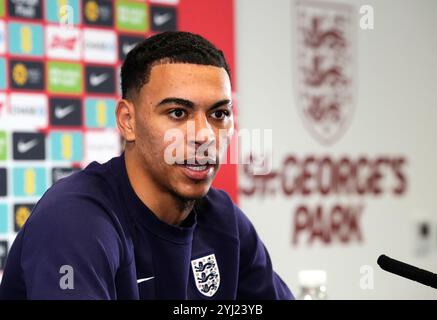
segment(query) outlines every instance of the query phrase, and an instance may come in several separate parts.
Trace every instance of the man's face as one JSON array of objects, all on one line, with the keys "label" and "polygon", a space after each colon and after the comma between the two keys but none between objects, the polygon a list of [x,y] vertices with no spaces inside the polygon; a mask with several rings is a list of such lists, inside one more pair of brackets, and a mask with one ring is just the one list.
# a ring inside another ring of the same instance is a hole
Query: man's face
[{"label": "man's face", "polygon": [[149,82],[143,86],[135,103],[135,148],[144,163],[143,169],[152,180],[161,190],[170,192],[184,199],[196,199],[206,195],[219,168],[219,154],[229,141],[233,133],[233,120],[231,100],[231,89],[230,80],[226,71],[222,68],[192,64],[172,64],[168,63],[152,66]]}]

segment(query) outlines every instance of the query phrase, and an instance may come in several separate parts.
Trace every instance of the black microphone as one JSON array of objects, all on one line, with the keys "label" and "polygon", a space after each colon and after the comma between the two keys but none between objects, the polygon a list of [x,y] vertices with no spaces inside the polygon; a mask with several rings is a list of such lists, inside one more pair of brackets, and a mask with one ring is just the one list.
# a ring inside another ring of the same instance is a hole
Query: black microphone
[{"label": "black microphone", "polygon": [[405,263],[391,258],[385,255],[380,255],[377,261],[378,265],[384,270],[398,275],[402,277],[406,278],[437,289],[437,274],[427,271]]}]

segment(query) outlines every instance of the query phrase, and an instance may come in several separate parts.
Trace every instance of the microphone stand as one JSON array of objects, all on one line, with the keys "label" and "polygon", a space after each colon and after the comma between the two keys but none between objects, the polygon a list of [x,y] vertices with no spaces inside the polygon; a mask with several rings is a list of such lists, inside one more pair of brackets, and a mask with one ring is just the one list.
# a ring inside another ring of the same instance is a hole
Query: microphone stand
[{"label": "microphone stand", "polygon": [[433,288],[437,289],[437,274],[427,271],[405,263],[391,258],[385,255],[380,255],[377,261],[378,265],[384,270],[398,275],[399,276],[412,280]]}]

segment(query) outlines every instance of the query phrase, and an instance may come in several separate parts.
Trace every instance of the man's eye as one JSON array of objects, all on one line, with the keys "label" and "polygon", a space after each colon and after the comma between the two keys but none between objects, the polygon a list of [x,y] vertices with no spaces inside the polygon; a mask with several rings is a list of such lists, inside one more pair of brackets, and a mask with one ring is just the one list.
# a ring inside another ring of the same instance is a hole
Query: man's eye
[{"label": "man's eye", "polygon": [[226,110],[217,110],[212,113],[212,117],[217,120],[222,120],[229,116],[229,112]]},{"label": "man's eye", "polygon": [[186,111],[182,109],[175,109],[171,111],[170,110],[169,114],[172,118],[177,119],[181,119],[186,115]]}]

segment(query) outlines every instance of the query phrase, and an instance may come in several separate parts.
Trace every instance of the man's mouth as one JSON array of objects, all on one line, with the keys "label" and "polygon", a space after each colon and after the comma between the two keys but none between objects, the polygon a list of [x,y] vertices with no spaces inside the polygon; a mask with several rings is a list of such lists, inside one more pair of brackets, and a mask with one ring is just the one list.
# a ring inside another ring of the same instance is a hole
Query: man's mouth
[{"label": "man's mouth", "polygon": [[210,177],[213,173],[215,169],[215,160],[207,159],[212,161],[207,161],[205,158],[204,160],[194,161],[184,161],[184,163],[182,164],[177,165],[182,168],[185,175],[189,178],[195,180],[204,180]]},{"label": "man's mouth", "polygon": [[209,166],[205,165],[183,165],[187,168],[194,171],[202,171],[207,170],[205,169]]},{"label": "man's mouth", "polygon": [[181,162],[176,162],[178,163],[186,165],[191,165],[195,166],[204,165],[214,165],[218,162],[217,161],[215,158],[209,157],[205,157],[199,158],[201,157],[198,157],[194,158],[185,159]]}]

